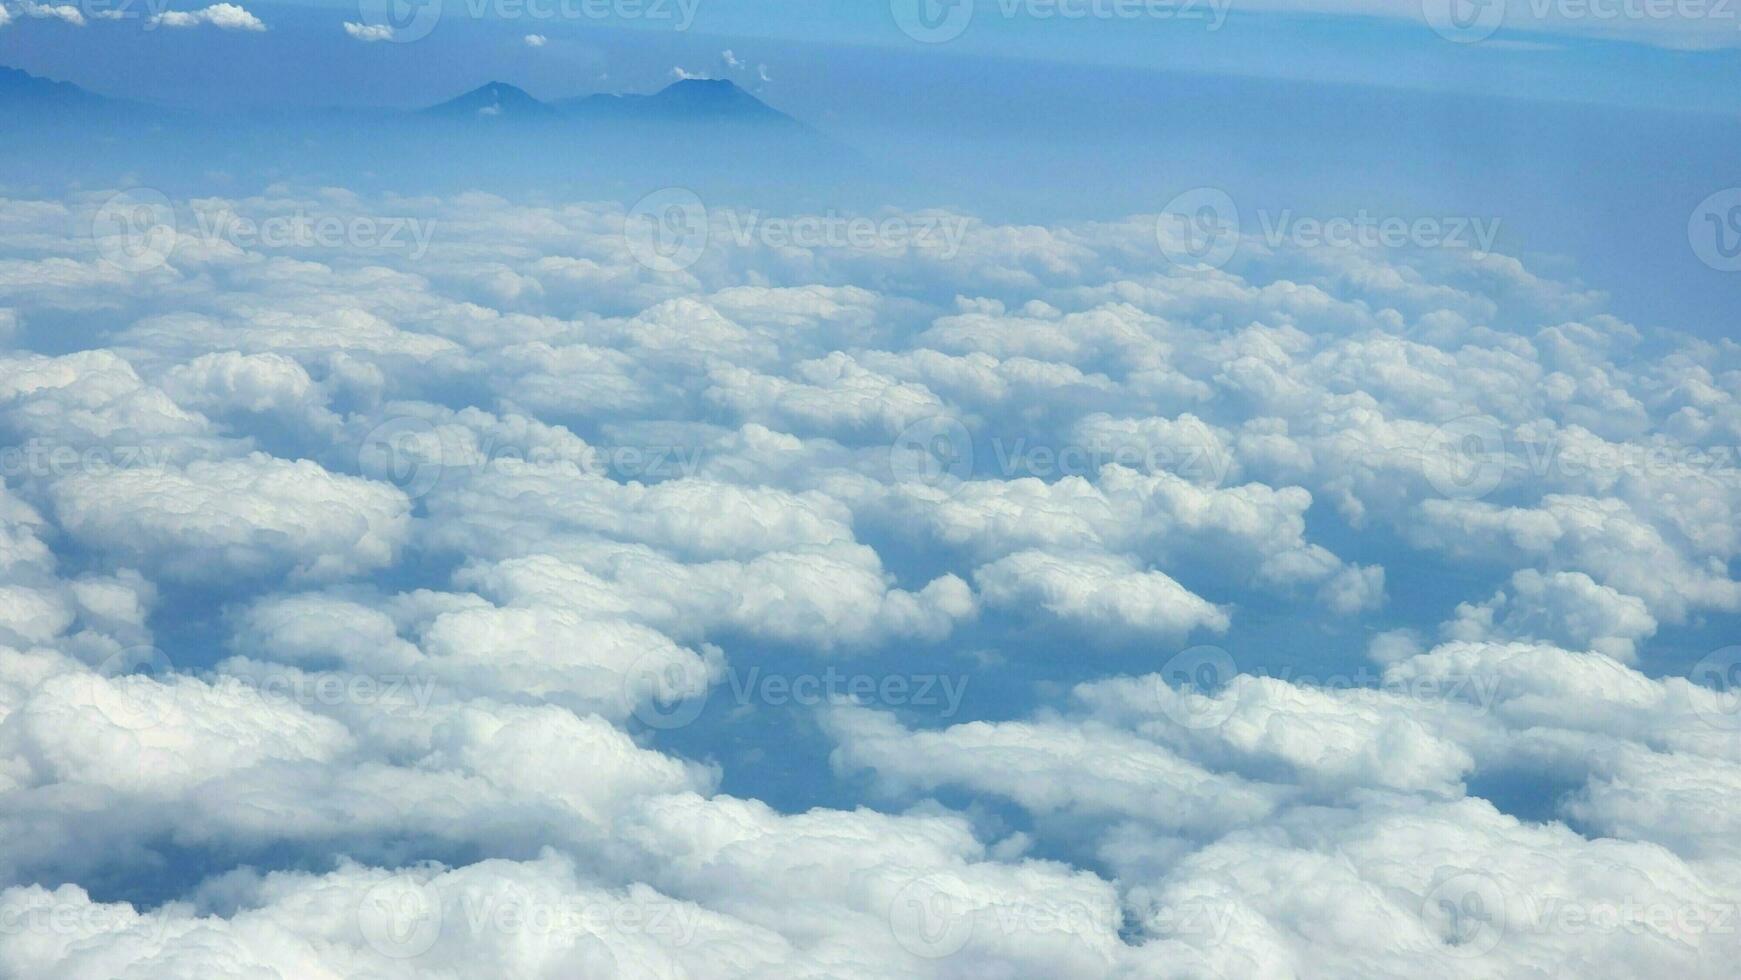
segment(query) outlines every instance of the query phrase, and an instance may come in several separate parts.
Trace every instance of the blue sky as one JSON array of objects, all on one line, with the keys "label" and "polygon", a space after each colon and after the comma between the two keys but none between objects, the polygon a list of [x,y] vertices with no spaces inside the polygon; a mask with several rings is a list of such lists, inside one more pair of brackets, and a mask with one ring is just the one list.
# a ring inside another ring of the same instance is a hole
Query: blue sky
[{"label": "blue sky", "polygon": [[[801,110],[844,112],[905,79],[926,92],[951,83],[940,63],[997,59],[1399,86],[1536,99],[1643,105],[1676,110],[1732,112],[1727,96],[1737,81],[1736,30],[1715,22],[1690,49],[1653,20],[1597,39],[1572,26],[1528,20],[1475,44],[1452,43],[1436,33],[1405,3],[1399,16],[1286,12],[1186,6],[1175,16],[1061,18],[985,0],[961,35],[939,44],[915,43],[884,4],[691,3],[648,7],[646,15],[625,17],[623,5],[493,4],[452,0],[429,36],[411,46],[357,44],[342,33],[342,22],[365,19],[355,5],[338,3],[262,4],[255,7],[268,32],[140,31],[136,21],[93,22],[83,30],[51,20],[22,21],[0,39],[0,53],[13,65],[80,80],[98,89],[181,104],[418,105],[445,91],[458,79],[500,78],[554,94],[651,88],[678,63],[704,73],[722,70],[716,55],[729,46],[748,65],[768,65],[768,93]],[[553,42],[532,52],[519,41],[526,33],[542,34]],[[897,100],[910,111],[929,100]],[[142,1],[129,10],[156,10]]]},{"label": "blue sky", "polygon": [[[139,20],[89,21],[86,27],[21,17],[0,34],[0,61],[113,95],[196,108],[421,107],[495,79],[546,97],[658,90],[681,72],[731,78],[781,109],[884,160],[899,160],[914,176],[913,205],[957,204],[1017,217],[1128,214],[1203,183],[1238,183],[1241,196],[1343,209],[1373,195],[1503,217],[1508,248],[1574,262],[1615,292],[1621,311],[1649,325],[1721,332],[1737,295],[1729,279],[1672,260],[1681,215],[1719,184],[1731,166],[1741,55],[1718,5],[1707,18],[1544,21],[1514,2],[1514,20],[1473,44],[1447,40],[1409,3],[1372,17],[1332,3],[1313,14],[1192,6],[1170,17],[1046,16],[1047,5],[980,2],[962,33],[941,43],[919,43],[900,29],[901,4],[670,3],[662,5],[452,2],[424,35],[408,43],[361,43],[342,29],[375,15],[375,7],[320,3],[259,5],[266,31],[144,30]],[[989,159],[1004,172],[989,182],[973,175]],[[1363,125],[1376,112],[1392,120],[1381,133]],[[1197,135],[1208,120],[1219,128],[1208,144]],[[1615,141],[1615,129],[1636,129],[1639,139]],[[1113,174],[1113,180],[1083,181],[1088,172]],[[529,32],[548,40],[528,48]]]}]

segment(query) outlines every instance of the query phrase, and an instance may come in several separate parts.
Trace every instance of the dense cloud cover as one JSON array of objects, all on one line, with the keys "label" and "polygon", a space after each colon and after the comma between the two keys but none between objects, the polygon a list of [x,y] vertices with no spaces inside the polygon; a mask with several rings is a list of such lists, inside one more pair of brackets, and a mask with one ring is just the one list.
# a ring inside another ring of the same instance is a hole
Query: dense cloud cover
[{"label": "dense cloud cover", "polygon": [[[951,214],[882,215],[900,229],[957,221],[960,241],[733,241],[724,211],[706,247],[646,254],[619,205],[389,197],[284,187],[260,198],[168,202],[179,230],[156,236],[104,224],[110,194],[0,202],[0,926],[0,974],[67,977],[862,977],[1727,976],[1741,952],[1741,719],[1731,638],[1741,609],[1741,346],[1639,329],[1604,312],[1601,293],[1483,251],[1244,244],[1223,268],[1178,263],[1155,216],[1053,227],[997,225]],[[221,231],[278,216],[341,231],[268,243]],[[778,732],[761,748],[733,747],[752,722]]]}]

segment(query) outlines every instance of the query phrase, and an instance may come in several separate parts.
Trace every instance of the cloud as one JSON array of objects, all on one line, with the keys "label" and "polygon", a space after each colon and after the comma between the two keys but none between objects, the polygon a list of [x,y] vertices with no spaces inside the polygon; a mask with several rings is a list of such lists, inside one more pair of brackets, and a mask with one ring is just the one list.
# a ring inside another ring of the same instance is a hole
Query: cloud
[{"label": "cloud", "polygon": [[988,603],[1010,609],[1041,608],[1080,629],[1106,628],[1177,640],[1196,629],[1224,632],[1230,623],[1227,614],[1158,571],[1146,570],[1126,559],[1096,556],[1061,556],[1037,550],[1016,553],[977,569],[974,577]]},{"label": "cloud", "polygon": [[714,367],[707,398],[749,420],[774,421],[825,431],[878,430],[891,437],[917,420],[947,412],[945,404],[923,384],[904,382],[865,366],[851,356],[838,352],[822,359],[797,365],[795,379],[767,376],[726,364]]},{"label": "cloud", "polygon": [[1421,503],[1422,524],[1415,533],[1425,543],[1459,552],[1486,550],[1513,553],[1561,562],[1602,585],[1642,599],[1652,613],[1679,622],[1691,608],[1741,609],[1741,585],[1699,560],[1698,556],[1675,546],[1664,535],[1664,530],[1638,514],[1624,500],[1567,494],[1547,494],[1533,507],[1508,507],[1477,500],[1429,500]]},{"label": "cloud", "polygon": [[461,573],[461,581],[487,595],[509,597],[531,595],[572,608],[611,595],[609,609],[649,623],[669,635],[698,637],[724,629],[741,630],[751,635],[823,649],[870,645],[896,636],[935,641],[945,638],[956,621],[974,614],[977,604],[967,584],[955,576],[942,576],[915,593],[891,587],[874,551],[859,544],[837,544],[768,552],[747,560],[684,564],[645,546],[604,545],[567,549],[567,562],[548,555],[511,560],[487,567],[475,566]]},{"label": "cloud", "polygon": [[157,568],[174,577],[194,580],[288,572],[297,578],[339,578],[391,563],[410,527],[406,496],[391,486],[328,472],[310,461],[291,462],[256,453],[236,460],[192,462],[185,466],[84,471],[56,483],[53,492],[55,512],[68,532],[95,548],[113,551]]},{"label": "cloud", "polygon": [[[345,244],[286,253],[187,234],[157,270],[116,269],[78,228],[106,195],[0,205],[0,696],[0,913],[0,974],[196,977],[267,970],[336,975],[1060,976],[1728,975],[1737,942],[1714,924],[1736,889],[1741,716],[1728,683],[1738,653],[1696,648],[1733,625],[1741,481],[1720,450],[1741,438],[1735,345],[1643,333],[1604,312],[1600,295],[1501,256],[1263,252],[1233,274],[1180,275],[1155,253],[1153,217],[1036,226],[967,221],[951,258],[912,249],[723,244],[680,275],[654,274],[623,253],[621,205],[282,189],[199,202],[210,216],[414,217],[440,226],[421,254]],[[754,685],[839,675],[870,681],[806,703]],[[1470,479],[1469,434],[1505,445],[1490,487]],[[929,680],[959,685],[940,713],[889,691]]]},{"label": "cloud", "polygon": [[166,11],[151,18],[149,25],[176,28],[190,28],[206,24],[222,30],[236,30],[254,32],[262,32],[267,29],[265,24],[257,17],[239,5],[228,3],[219,3],[194,11]]},{"label": "cloud", "polygon": [[[1153,905],[1135,915],[1174,933],[1154,950],[1195,951],[1225,975],[1305,961],[1364,975],[1406,973],[1430,963],[1464,976],[1488,969],[1512,972],[1550,961],[1600,973],[1650,972],[1667,963],[1692,975],[1711,976],[1726,941],[1707,934],[1685,941],[1674,926],[1651,926],[1620,904],[1680,910],[1679,918],[1710,923],[1718,913],[1705,876],[1657,848],[1619,841],[1588,841],[1562,826],[1529,824],[1499,813],[1482,800],[1466,800],[1424,806],[1395,800],[1376,800],[1358,808],[1328,813],[1297,812],[1272,828],[1237,833],[1180,861],[1145,889]],[[1174,924],[1185,909],[1204,910],[1196,930],[1179,930]],[[1625,927],[1566,926],[1566,917],[1631,923]],[[1305,901],[1298,881],[1313,881]]]},{"label": "cloud", "polygon": [[[415,866],[401,873],[349,863],[327,874],[237,874],[212,895],[215,902],[246,904],[235,917],[217,917],[205,908],[175,908],[142,913],[123,903],[98,903],[75,885],[16,889],[6,894],[6,903],[24,915],[73,915],[88,926],[66,935],[63,942],[15,952],[7,964],[19,972],[83,977],[103,970],[183,975],[289,969],[305,973],[403,970],[409,953],[471,972],[517,975],[540,969],[647,975],[705,970],[719,947],[733,947],[750,963],[773,968],[783,957],[778,940],[766,932],[643,888],[620,889],[589,878],[569,861],[553,853],[528,862],[490,861],[456,870]],[[527,938],[550,948],[546,955],[524,949]],[[518,915],[543,918],[540,926],[521,926]],[[89,952],[98,946],[109,951],[102,957]],[[658,925],[621,925],[634,920]]]},{"label": "cloud", "polygon": [[545,46],[548,40],[545,36],[537,34],[526,34],[523,39],[526,46],[533,48],[541,48]]},{"label": "cloud", "polygon": [[[907,732],[885,716],[854,708],[838,708],[828,716],[827,728],[842,746],[831,758],[838,768],[872,770],[889,790],[929,789],[948,784],[966,786],[1012,799],[1037,815],[1068,811],[1089,815],[1138,819],[1168,830],[1220,828],[1260,820],[1280,802],[1284,791],[1219,775],[1193,765],[1165,747],[1101,728],[1039,722],[970,723],[935,732]],[[1168,801],[1164,808],[1154,806],[1157,798]]]},{"label": "cloud", "polygon": [[1457,639],[1508,639],[1532,637],[1563,642],[1567,646],[1591,649],[1622,661],[1635,660],[1637,643],[1655,633],[1658,624],[1641,599],[1601,585],[1579,571],[1545,574],[1533,569],[1521,569],[1512,575],[1510,592],[1501,590],[1483,604],[1461,603],[1457,608],[1455,621],[1446,624],[1446,636]]},{"label": "cloud", "polygon": [[[57,20],[75,27],[84,27],[88,23],[83,13],[79,7],[67,4],[45,4],[26,1],[19,5],[18,10],[25,16],[37,19],[48,19]],[[6,22],[0,19],[0,24]]]},{"label": "cloud", "polygon": [[393,29],[387,25],[379,25],[365,24],[346,21],[343,25],[344,32],[351,38],[367,43],[393,40]]}]

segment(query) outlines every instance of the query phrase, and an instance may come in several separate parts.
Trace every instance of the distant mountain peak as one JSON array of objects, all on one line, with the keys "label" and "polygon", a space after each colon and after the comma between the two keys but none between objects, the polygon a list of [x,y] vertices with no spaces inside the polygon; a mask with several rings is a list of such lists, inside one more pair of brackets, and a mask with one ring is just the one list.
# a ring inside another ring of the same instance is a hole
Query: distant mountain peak
[{"label": "distant mountain peak", "polygon": [[516,86],[501,81],[491,81],[457,97],[424,110],[431,114],[457,118],[545,118],[553,113],[552,108]]},{"label": "distant mountain peak", "polygon": [[707,101],[723,104],[741,102],[764,105],[761,101],[734,82],[727,79],[695,78],[685,78],[672,83],[652,96],[658,100],[682,100]]},{"label": "distant mountain peak", "polygon": [[73,103],[95,103],[102,101],[99,97],[71,83],[46,79],[15,68],[0,66],[0,99],[10,103],[64,104]]},{"label": "distant mountain peak", "polygon": [[679,90],[716,91],[744,91],[735,83],[727,78],[691,77],[683,78],[671,83],[662,91]]},{"label": "distant mountain peak", "polygon": [[769,124],[802,128],[796,120],[772,108],[731,80],[710,78],[683,78],[651,94],[603,94],[557,101],[554,106],[566,114],[580,118],[621,120],[652,123],[706,123]]},{"label": "distant mountain peak", "polygon": [[499,100],[503,98],[514,99],[533,99],[530,95],[516,86],[501,81],[491,81],[474,90],[474,94],[486,95]]}]

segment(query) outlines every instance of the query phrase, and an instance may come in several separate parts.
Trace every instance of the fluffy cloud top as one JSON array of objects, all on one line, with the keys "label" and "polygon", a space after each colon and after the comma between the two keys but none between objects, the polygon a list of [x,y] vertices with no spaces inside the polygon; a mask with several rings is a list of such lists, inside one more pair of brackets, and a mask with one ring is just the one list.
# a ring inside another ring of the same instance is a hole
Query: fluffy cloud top
[{"label": "fluffy cloud top", "polygon": [[367,24],[345,21],[343,25],[343,30],[349,37],[367,43],[383,41],[390,41],[393,37],[393,32],[391,26]]},{"label": "fluffy cloud top", "polygon": [[[199,201],[211,214],[415,218],[443,228],[419,257],[346,243],[286,257],[225,240],[184,242],[155,270],[118,269],[78,227],[104,196],[1,202],[0,438],[0,974],[23,976],[373,975],[841,977],[1729,976],[1735,957],[1741,747],[1734,647],[1708,650],[1741,612],[1741,477],[1722,447],[1741,444],[1741,347],[1665,334],[1648,342],[1584,287],[1551,282],[1506,256],[1270,249],[1232,272],[1182,273],[1157,252],[1153,217],[1047,227],[967,222],[957,251],[732,243],[675,275],[640,267],[623,247],[621,206],[514,202],[484,194],[372,200],[347,190],[276,188],[257,197]],[[257,20],[221,4],[181,18],[244,30]],[[51,352],[16,346],[63,322]]]},{"label": "fluffy cloud top", "polygon": [[1223,632],[1230,622],[1226,612],[1188,591],[1162,572],[1142,570],[1132,562],[1111,557],[1069,557],[1032,550],[1011,555],[977,569],[974,576],[988,603],[1015,609],[1037,606],[1081,629],[1126,629],[1177,639],[1198,628]]},{"label": "fluffy cloud top", "polygon": [[187,28],[209,25],[218,29],[263,32],[267,26],[257,17],[239,5],[228,3],[219,3],[198,10],[190,11],[166,11],[152,18],[150,22],[153,26],[175,28]]},{"label": "fluffy cloud top", "polygon": [[[18,7],[22,14],[32,18],[57,20],[74,27],[84,27],[88,22],[80,8],[70,4],[40,4],[27,0]],[[0,15],[0,25],[4,25],[10,18],[10,12]]]},{"label": "fluffy cloud top", "polygon": [[330,472],[307,460],[292,462],[256,453],[235,460],[193,462],[184,467],[83,472],[59,482],[53,491],[55,511],[67,531],[90,546],[151,564],[174,576],[194,579],[287,572],[296,577],[322,578],[340,576],[390,564],[409,531],[409,500],[395,487]]}]

